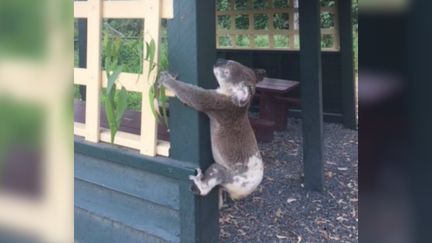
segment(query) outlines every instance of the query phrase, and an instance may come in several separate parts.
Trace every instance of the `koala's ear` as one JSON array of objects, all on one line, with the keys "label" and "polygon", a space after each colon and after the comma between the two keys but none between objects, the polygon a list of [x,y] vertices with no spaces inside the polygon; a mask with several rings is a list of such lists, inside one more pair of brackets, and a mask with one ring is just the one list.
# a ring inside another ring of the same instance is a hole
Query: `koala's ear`
[{"label": "koala's ear", "polygon": [[267,75],[266,70],[264,69],[254,69],[254,72],[256,77],[256,81],[257,83],[263,80]]},{"label": "koala's ear", "polygon": [[250,87],[243,83],[238,84],[233,90],[232,102],[237,106],[242,107],[246,106],[249,102],[250,98],[252,94],[251,89]]}]

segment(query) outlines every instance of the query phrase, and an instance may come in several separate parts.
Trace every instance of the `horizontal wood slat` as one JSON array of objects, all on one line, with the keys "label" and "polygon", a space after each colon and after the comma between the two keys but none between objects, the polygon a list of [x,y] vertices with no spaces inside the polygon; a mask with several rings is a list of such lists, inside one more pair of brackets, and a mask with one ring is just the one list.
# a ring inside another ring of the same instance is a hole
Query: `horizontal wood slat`
[{"label": "horizontal wood slat", "polygon": [[74,134],[80,136],[85,137],[86,135],[86,128],[84,123],[74,122]]},{"label": "horizontal wood slat", "polygon": [[[75,153],[74,162],[75,160],[74,175],[76,179],[83,180],[95,184],[103,185],[106,188],[115,191],[121,192],[128,195],[155,203],[172,209],[179,210],[179,189],[175,179],[169,178],[142,170],[137,170],[134,168],[121,165],[111,162],[83,155],[79,153]],[[155,186],[159,188],[159,192],[154,190]],[[130,181],[125,180],[125,176]]]},{"label": "horizontal wood slat", "polygon": [[[115,138],[115,144],[134,149],[140,150],[141,146],[140,135],[119,131],[118,131]],[[169,156],[170,143],[166,141],[158,140],[156,144],[156,154],[163,156]],[[101,141],[108,143],[112,142],[111,141],[111,138],[110,131],[107,129],[102,128],[101,131]]]},{"label": "horizontal wood slat", "polygon": [[[140,1],[104,1],[102,10],[103,12],[103,18],[131,19],[131,18],[140,19],[145,18],[148,13],[146,10],[152,11],[149,8],[150,4],[148,3],[152,0],[144,0]],[[74,1],[74,18],[88,18],[90,14],[90,2],[86,1]],[[173,0],[162,0],[162,4],[161,17],[167,19],[173,18],[173,7],[172,9]]]},{"label": "horizontal wood slat", "polygon": [[[145,85],[145,79],[143,74],[129,73],[124,72],[119,75],[118,82],[124,86],[126,90],[133,92],[143,92]],[[74,68],[74,84],[81,85],[88,85],[89,75],[87,69],[83,68]],[[107,87],[106,71],[102,71],[102,87],[105,88]],[[173,97],[174,93],[167,89],[167,96]],[[122,86],[117,86],[118,90]]]}]

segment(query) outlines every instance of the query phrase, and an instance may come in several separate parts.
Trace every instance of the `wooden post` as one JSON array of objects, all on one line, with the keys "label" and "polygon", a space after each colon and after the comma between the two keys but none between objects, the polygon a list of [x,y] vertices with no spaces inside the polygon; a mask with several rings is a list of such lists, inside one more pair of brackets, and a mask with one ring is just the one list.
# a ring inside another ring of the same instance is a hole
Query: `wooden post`
[{"label": "wooden post", "polygon": [[88,41],[87,56],[87,68],[89,71],[89,82],[86,88],[87,94],[90,94],[86,98],[86,140],[93,142],[99,142],[100,138],[100,105],[101,83],[101,38],[102,6],[102,0],[89,0],[90,8],[90,14],[87,20]]},{"label": "wooden post", "polygon": [[321,63],[320,28],[320,0],[304,0],[299,2],[300,38],[300,65],[301,87],[301,92],[303,131],[303,155],[305,184],[306,188],[321,191],[323,187],[323,130],[322,91]]},{"label": "wooden post", "polygon": [[[142,98],[141,123],[141,134],[140,139],[141,144],[140,153],[150,156],[156,156],[157,134],[157,123],[155,117],[151,115],[151,111],[150,107],[152,105],[148,98]],[[149,12],[145,19],[144,32],[144,42],[149,44],[152,40],[159,44],[160,40],[160,27],[161,23],[160,19],[161,15],[161,0],[152,1],[149,7],[150,8],[145,10]],[[153,83],[156,78],[156,73],[154,70],[149,77],[148,83]],[[147,61],[143,61],[143,70],[150,70],[150,63]],[[143,92],[143,97],[147,96],[149,92],[149,85],[145,85]],[[159,57],[159,48],[156,48],[156,50],[154,62],[158,63]]]},{"label": "wooden post", "polygon": [[344,0],[338,2],[339,9],[337,9],[339,18],[340,38],[341,71],[342,91],[343,117],[343,122],[345,127],[352,129],[357,129],[356,108],[355,82],[354,73],[353,47],[352,10],[352,0]]},{"label": "wooden post", "polygon": [[[179,79],[205,88],[215,87],[216,83],[213,76],[212,67],[216,60],[215,25],[215,1],[189,0],[174,1],[174,19],[168,21],[168,40],[170,71],[179,75]],[[175,98],[170,100],[170,138],[171,144],[170,157],[174,159],[192,163],[194,167],[200,167],[203,171],[213,162],[211,149],[208,118],[203,114],[185,106]],[[189,188],[191,184],[188,180],[181,185],[181,216],[182,224],[181,228],[182,242],[218,242],[218,208],[217,189],[206,197],[194,196]]]}]

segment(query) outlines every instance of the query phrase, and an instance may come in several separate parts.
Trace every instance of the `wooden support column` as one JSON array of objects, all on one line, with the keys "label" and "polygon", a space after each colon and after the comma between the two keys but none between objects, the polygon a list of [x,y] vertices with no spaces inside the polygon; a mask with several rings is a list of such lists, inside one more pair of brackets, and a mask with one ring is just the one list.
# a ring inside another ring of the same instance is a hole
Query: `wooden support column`
[{"label": "wooden support column", "polygon": [[89,0],[90,7],[89,11],[90,11],[87,21],[87,45],[88,43],[87,52],[87,67],[89,71],[89,82],[86,88],[87,94],[91,94],[86,98],[86,117],[85,121],[86,127],[86,140],[97,143],[100,139],[100,117],[101,83],[101,40],[102,18],[102,0]]},{"label": "wooden support column", "polygon": [[299,4],[300,38],[301,49],[300,50],[300,64],[301,92],[303,131],[303,156],[305,185],[308,189],[321,191],[323,188],[323,122],[322,99],[321,55],[320,38],[321,38],[320,29],[320,0],[301,0]]},{"label": "wooden support column", "polygon": [[338,1],[338,8],[340,41],[340,53],[341,57],[340,61],[341,69],[342,93],[343,115],[343,123],[346,128],[357,129],[356,108],[355,82],[354,73],[353,46],[352,12],[352,0],[344,0],[342,1]]},{"label": "wooden support column", "polygon": [[[215,25],[215,0],[206,1],[198,0],[183,0],[174,2],[174,19],[168,21],[168,40],[170,71],[179,75],[180,80],[206,88],[215,87],[216,83],[213,76],[212,67],[216,60]],[[187,107],[174,98],[170,100],[170,118],[169,122],[171,147],[169,156],[174,159],[189,162],[195,167],[199,167],[204,171],[213,162],[211,150],[209,127],[209,120],[205,115]],[[217,242],[219,229],[218,222],[218,204],[217,189],[206,197],[194,196],[190,190],[191,181],[183,181],[181,187],[181,220],[188,223],[181,225],[182,237],[181,242]]]}]

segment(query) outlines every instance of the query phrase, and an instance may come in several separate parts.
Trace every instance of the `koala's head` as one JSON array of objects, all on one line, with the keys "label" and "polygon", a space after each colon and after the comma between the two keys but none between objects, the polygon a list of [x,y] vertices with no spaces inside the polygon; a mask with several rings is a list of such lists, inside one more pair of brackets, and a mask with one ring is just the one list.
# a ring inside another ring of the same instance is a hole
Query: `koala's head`
[{"label": "koala's head", "polygon": [[257,76],[253,70],[235,61],[222,59],[218,59],[216,63],[213,68],[214,74],[220,86],[219,91],[224,94],[230,96],[234,104],[240,107],[246,106],[250,101],[255,92],[255,87],[257,80]]}]

